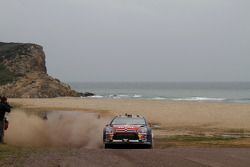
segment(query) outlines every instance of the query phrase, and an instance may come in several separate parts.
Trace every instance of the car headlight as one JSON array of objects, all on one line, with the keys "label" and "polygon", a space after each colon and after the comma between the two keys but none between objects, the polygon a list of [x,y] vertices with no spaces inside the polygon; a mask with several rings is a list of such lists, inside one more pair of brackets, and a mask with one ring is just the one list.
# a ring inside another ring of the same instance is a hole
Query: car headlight
[{"label": "car headlight", "polygon": [[145,127],[141,127],[138,131],[138,133],[147,133],[147,128]]},{"label": "car headlight", "polygon": [[113,128],[111,127],[106,127],[105,132],[108,133],[113,133]]}]

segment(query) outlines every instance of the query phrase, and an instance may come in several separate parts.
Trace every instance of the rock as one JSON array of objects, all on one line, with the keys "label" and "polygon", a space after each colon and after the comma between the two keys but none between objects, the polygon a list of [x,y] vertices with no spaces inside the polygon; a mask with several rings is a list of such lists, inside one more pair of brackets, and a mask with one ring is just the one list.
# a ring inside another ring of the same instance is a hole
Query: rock
[{"label": "rock", "polygon": [[70,86],[64,83],[57,79],[53,78],[47,74],[45,59],[45,55],[41,46],[34,44],[10,43],[4,43],[0,42],[0,95],[9,97],[22,98],[46,98],[66,96],[80,96],[79,93],[71,89]]},{"label": "rock", "polygon": [[80,93],[80,96],[83,97],[88,97],[95,96],[95,94],[94,93],[86,92],[84,93]]}]

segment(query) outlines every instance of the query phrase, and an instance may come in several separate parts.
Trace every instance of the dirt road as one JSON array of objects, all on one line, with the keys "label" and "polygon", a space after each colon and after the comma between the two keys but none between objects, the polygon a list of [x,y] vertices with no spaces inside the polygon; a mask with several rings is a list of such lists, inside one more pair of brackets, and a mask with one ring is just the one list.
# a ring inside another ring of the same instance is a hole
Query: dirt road
[{"label": "dirt road", "polygon": [[108,150],[100,149],[80,149],[60,149],[52,150],[41,153],[35,153],[23,158],[18,161],[12,161],[7,164],[1,164],[4,166],[17,166],[48,167],[82,167],[101,167],[105,166],[114,167],[152,167],[150,166],[159,167],[209,167],[246,167],[250,166],[250,149],[240,148],[178,148],[156,149],[149,150],[137,149],[112,149]]}]

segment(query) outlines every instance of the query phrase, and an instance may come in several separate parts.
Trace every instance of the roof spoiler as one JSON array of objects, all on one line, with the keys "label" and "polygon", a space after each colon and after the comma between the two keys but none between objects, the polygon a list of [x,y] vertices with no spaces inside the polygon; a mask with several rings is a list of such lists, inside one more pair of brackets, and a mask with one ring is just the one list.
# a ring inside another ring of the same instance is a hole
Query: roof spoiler
[{"label": "roof spoiler", "polygon": [[[134,117],[132,116],[134,115],[130,114],[125,113],[125,116],[130,118]],[[136,117],[142,117],[139,115],[135,115],[137,116],[133,116]]]}]

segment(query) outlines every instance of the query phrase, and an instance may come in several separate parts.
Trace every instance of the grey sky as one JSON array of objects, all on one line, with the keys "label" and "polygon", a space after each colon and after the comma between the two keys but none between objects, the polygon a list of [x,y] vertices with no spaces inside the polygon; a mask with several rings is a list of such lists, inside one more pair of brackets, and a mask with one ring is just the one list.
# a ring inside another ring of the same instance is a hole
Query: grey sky
[{"label": "grey sky", "polygon": [[65,81],[250,81],[250,0],[244,0],[41,0],[0,0],[0,40],[6,42],[31,42],[43,45],[47,58],[48,73]]}]

